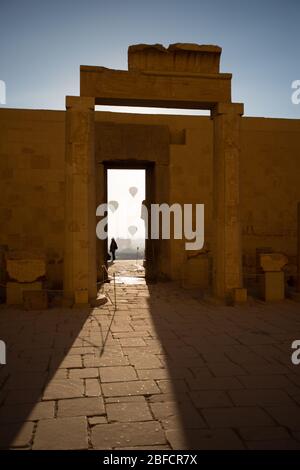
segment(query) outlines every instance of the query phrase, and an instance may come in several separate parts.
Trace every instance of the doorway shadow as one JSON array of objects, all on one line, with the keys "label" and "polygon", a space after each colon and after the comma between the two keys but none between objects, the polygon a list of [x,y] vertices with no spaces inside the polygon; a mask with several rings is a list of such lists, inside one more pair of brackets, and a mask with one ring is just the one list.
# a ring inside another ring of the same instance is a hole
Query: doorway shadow
[{"label": "doorway shadow", "polygon": [[[80,354],[84,351],[97,351],[100,345],[90,342],[88,336],[91,309],[71,309],[55,308],[43,311],[31,312],[5,307],[0,310],[0,322],[1,336],[7,347],[6,365],[0,366],[0,448],[30,448],[32,435],[37,421],[41,418],[53,418],[56,412],[55,407],[55,400],[64,397],[64,386],[63,382],[68,376],[67,367],[75,367],[79,369],[83,367],[82,358]],[[74,389],[74,396],[83,396],[84,379],[75,379],[68,384]]]},{"label": "doorway shadow", "polygon": [[[159,421],[165,433],[168,443],[175,450],[186,450],[246,449],[239,436],[231,428],[223,429],[211,427],[203,410],[212,408],[233,407],[232,403],[222,388],[226,387],[229,381],[234,380],[230,386],[234,386],[235,377],[215,377],[208,364],[225,369],[229,361],[225,353],[238,343],[227,335],[230,324],[224,325],[224,308],[228,310],[232,307],[219,308],[203,298],[203,294],[197,290],[185,290],[173,282],[147,284],[149,294],[145,306],[149,313],[144,316],[145,326],[149,325],[149,341],[145,335],[144,339],[148,346],[148,354],[159,359],[162,368],[146,372],[141,371],[142,377],[154,378],[161,394],[153,395],[148,398],[150,407],[155,419]],[[140,320],[144,315],[139,315]]]}]

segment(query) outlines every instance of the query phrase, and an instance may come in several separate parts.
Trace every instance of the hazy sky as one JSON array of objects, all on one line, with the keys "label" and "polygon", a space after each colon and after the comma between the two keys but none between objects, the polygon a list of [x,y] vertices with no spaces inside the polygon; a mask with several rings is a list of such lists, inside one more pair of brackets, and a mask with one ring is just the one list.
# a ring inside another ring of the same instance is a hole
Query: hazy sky
[{"label": "hazy sky", "polygon": [[98,65],[120,69],[127,69],[127,45],[138,43],[161,43],[165,45],[176,42],[193,42],[203,44],[216,44],[223,47],[221,71],[233,73],[233,101],[245,102],[245,115],[251,115],[300,118],[300,105],[291,104],[291,82],[300,78],[300,0],[294,0],[146,0],[48,0],[0,0],[0,79],[6,82],[7,94],[6,107],[64,109],[65,95],[79,95],[79,64]]},{"label": "hazy sky", "polygon": [[141,213],[142,203],[145,198],[145,170],[108,170],[107,181],[107,188],[108,190],[107,199],[109,207],[108,214],[108,235],[109,241],[112,237],[116,238],[133,239],[137,240],[145,238],[145,227],[143,219],[141,219]]}]

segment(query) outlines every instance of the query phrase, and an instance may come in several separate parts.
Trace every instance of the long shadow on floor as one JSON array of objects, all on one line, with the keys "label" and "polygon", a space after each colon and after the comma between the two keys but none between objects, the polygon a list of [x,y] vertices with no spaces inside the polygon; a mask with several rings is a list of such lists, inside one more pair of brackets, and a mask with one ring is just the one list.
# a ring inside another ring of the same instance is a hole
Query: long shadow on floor
[{"label": "long shadow on floor", "polygon": [[[185,291],[172,284],[148,285],[149,293],[146,304],[150,310],[153,327],[150,331],[159,342],[145,339],[150,348],[153,342],[153,353],[157,353],[157,343],[162,347],[157,357],[165,365],[167,373],[159,378],[160,370],[154,371],[152,376],[165,396],[155,395],[149,397],[150,405],[155,418],[159,419],[166,432],[167,439],[173,449],[243,449],[260,444],[265,446],[276,445],[282,448],[300,448],[300,442],[290,435],[299,412],[299,407],[292,397],[296,395],[300,369],[290,364],[290,349],[285,343],[300,325],[297,315],[297,306],[282,305],[280,309],[260,303],[247,307],[228,307],[208,302],[202,300],[200,293]],[[292,425],[281,442],[270,442],[267,431],[273,426],[278,426],[277,419]],[[253,426],[261,430],[261,442],[247,442],[239,430]],[[284,416],[277,418],[280,412],[271,408],[284,403],[287,407]]]},{"label": "long shadow on floor", "polygon": [[[28,447],[35,425],[34,421],[42,418],[53,417],[54,411],[54,401],[39,403],[50,383],[52,396],[64,397],[64,379],[67,375],[67,369],[60,368],[65,359],[70,367],[82,367],[80,355],[68,355],[72,347],[77,346],[84,348],[89,347],[81,336],[81,332],[90,314],[90,309],[54,309],[38,312],[29,312],[8,308],[1,308],[0,315],[0,323],[1,339],[6,342],[7,352],[6,365],[0,366],[0,448],[19,447]],[[80,396],[83,392],[84,382],[78,378],[68,382],[75,396]],[[72,394],[69,388],[68,395]],[[30,421],[24,425],[30,417]]]}]

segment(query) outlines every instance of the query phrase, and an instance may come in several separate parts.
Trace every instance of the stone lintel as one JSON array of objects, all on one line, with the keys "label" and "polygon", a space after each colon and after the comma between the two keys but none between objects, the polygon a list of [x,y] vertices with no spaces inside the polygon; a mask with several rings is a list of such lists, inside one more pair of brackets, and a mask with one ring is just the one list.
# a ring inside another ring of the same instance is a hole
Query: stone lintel
[{"label": "stone lintel", "polygon": [[96,105],[112,105],[178,108],[203,109],[212,109],[217,102],[231,103],[231,74],[188,73],[147,71],[129,71],[109,69],[102,67],[80,66],[80,96],[85,97],[95,97]]},{"label": "stone lintel", "polygon": [[244,113],[244,104],[242,103],[230,103],[218,102],[214,107],[212,111],[212,117],[216,117],[217,115],[230,114],[236,114],[242,116]]},{"label": "stone lintel", "polygon": [[79,96],[66,96],[66,108],[67,110],[72,109],[80,111],[94,110],[95,103],[95,99],[93,97],[89,97],[83,96],[85,97]]}]

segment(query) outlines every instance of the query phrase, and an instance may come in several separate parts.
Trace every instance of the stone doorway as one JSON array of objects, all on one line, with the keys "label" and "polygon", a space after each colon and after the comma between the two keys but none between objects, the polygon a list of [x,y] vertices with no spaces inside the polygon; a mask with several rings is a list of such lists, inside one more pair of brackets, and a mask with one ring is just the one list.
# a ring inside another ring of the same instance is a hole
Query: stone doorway
[{"label": "stone doorway", "polygon": [[[143,257],[137,255],[138,263],[135,263],[135,255],[131,261],[120,259],[112,266],[112,262],[105,262],[106,266],[111,273],[115,272],[116,276],[127,278],[134,277],[141,278],[145,278],[147,282],[155,282],[157,279],[158,268],[157,263],[158,248],[155,240],[147,239],[146,237]],[[99,183],[104,187],[105,203],[109,205],[108,194],[108,172],[111,170],[143,170],[145,175],[145,196],[143,202],[146,207],[149,207],[155,200],[155,162],[127,160],[123,161],[118,160],[104,161],[102,167],[102,182]],[[110,241],[109,235],[106,240],[102,241],[98,240],[98,253],[108,253]],[[150,218],[145,223],[151,230]],[[140,269],[137,268],[139,263]],[[130,283],[130,278],[127,282]],[[126,278],[124,282],[126,283]]]},{"label": "stone doorway", "polygon": [[[214,125],[213,183],[212,189],[214,234],[213,239],[213,292],[219,298],[243,297],[246,293],[243,288],[239,193],[240,125],[244,105],[231,102],[231,74],[219,73],[221,50],[218,46],[187,44],[171,44],[167,49],[160,45],[135,45],[128,48],[128,71],[86,66],[80,67],[80,97],[66,97],[66,185],[65,222],[64,279],[64,296],[72,303],[77,296],[91,303],[96,295],[96,260],[103,263],[106,252],[103,245],[96,255],[94,208],[100,203],[105,201],[104,187],[98,191],[103,195],[95,201],[95,156],[102,175],[100,181],[105,182],[103,163],[120,160],[123,166],[125,162],[155,162],[155,199],[156,203],[169,202],[170,196],[168,188],[170,180],[169,151],[169,126],[120,125],[116,122],[110,123],[101,122],[101,113],[95,113],[95,105],[157,107],[210,110]],[[150,262],[147,272],[147,277],[167,278],[170,263],[169,246],[162,240],[150,245],[156,249],[154,258],[146,257]],[[137,160],[132,160],[132,155],[138,155]]]}]

